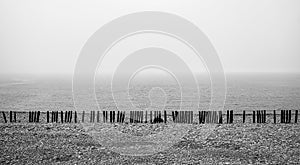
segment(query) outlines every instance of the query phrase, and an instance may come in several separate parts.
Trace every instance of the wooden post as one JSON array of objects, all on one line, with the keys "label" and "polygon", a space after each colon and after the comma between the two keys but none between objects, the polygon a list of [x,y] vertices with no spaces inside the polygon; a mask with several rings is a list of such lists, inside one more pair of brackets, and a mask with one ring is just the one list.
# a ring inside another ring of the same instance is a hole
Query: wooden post
[{"label": "wooden post", "polygon": [[255,111],[253,111],[253,123],[255,123]]},{"label": "wooden post", "polygon": [[85,116],[85,111],[83,111],[82,114],[82,118],[81,122],[84,122]]},{"label": "wooden post", "polygon": [[126,111],[122,112],[122,121],[121,119],[122,123],[123,123],[125,119],[125,112]]},{"label": "wooden post", "polygon": [[148,114],[146,110],[145,115],[145,123],[149,122],[148,121]]},{"label": "wooden post", "polygon": [[261,119],[260,112],[258,109],[257,114],[257,123],[261,123]]},{"label": "wooden post", "polygon": [[194,114],[193,116],[193,111],[190,111],[190,122],[192,125],[194,120],[193,119]]},{"label": "wooden post", "polygon": [[69,115],[67,110],[66,112],[65,110],[65,116],[64,117],[65,121],[63,122],[67,123],[68,121],[69,116],[67,115]]},{"label": "wooden post", "polygon": [[30,110],[28,113],[28,122],[31,123],[32,121],[32,112]]},{"label": "wooden post", "polygon": [[289,110],[289,123],[291,123],[292,111],[293,110]]},{"label": "wooden post", "polygon": [[222,112],[223,111],[219,111],[219,124],[222,124],[223,123]]},{"label": "wooden post", "polygon": [[243,123],[245,123],[246,115],[245,111],[243,111]]},{"label": "wooden post", "polygon": [[106,123],[106,111],[102,111],[103,119],[103,123]]},{"label": "wooden post", "polygon": [[295,110],[295,123],[297,123],[298,117],[298,110]]},{"label": "wooden post", "polygon": [[72,116],[73,112],[72,114],[73,111],[69,111],[70,115],[69,116],[69,121],[71,124],[72,120]]},{"label": "wooden post", "polygon": [[[100,121],[100,113],[101,112],[97,111],[97,123],[101,122]],[[119,114],[119,111],[118,112]]]},{"label": "wooden post", "polygon": [[230,123],[233,123],[233,118],[234,114],[232,109],[230,112],[230,120],[231,118]]},{"label": "wooden post", "polygon": [[164,111],[164,123],[167,123],[167,113],[168,112]]},{"label": "wooden post", "polygon": [[10,123],[14,122],[13,121],[13,118],[12,111],[9,112],[10,116]]},{"label": "wooden post", "polygon": [[74,122],[77,123],[77,111],[75,111],[74,118]]},{"label": "wooden post", "polygon": [[53,124],[54,120],[54,113],[55,112],[51,111],[51,121]]},{"label": "wooden post", "polygon": [[268,122],[267,121],[267,114],[265,109],[264,111],[264,123]]},{"label": "wooden post", "polygon": [[[35,121],[39,123],[40,113],[40,112],[39,110],[37,113],[37,121]],[[14,117],[16,118],[16,116]],[[15,119],[15,120],[16,120],[17,119]]]},{"label": "wooden post", "polygon": [[227,124],[230,123],[229,116],[229,110],[227,110]]},{"label": "wooden post", "polygon": [[130,123],[132,123],[133,119],[132,120],[133,115],[131,110],[130,113]]},{"label": "wooden post", "polygon": [[17,117],[17,112],[15,110],[14,112],[14,122],[18,122],[17,121],[16,117],[17,119],[16,115]]},{"label": "wooden post", "polygon": [[276,123],[276,110],[273,110],[273,121],[275,125]]},{"label": "wooden post", "polygon": [[63,111],[61,111],[61,122],[62,124],[64,119],[63,116]]},{"label": "wooden post", "polygon": [[7,123],[6,115],[5,112],[2,112],[5,124],[6,123]]},{"label": "wooden post", "polygon": [[149,119],[150,117],[150,123],[152,123],[152,112],[151,110],[149,116],[150,114]]},{"label": "wooden post", "polygon": [[281,110],[281,123],[284,123],[284,118],[285,120],[284,114],[284,110]]},{"label": "wooden post", "polygon": [[49,111],[47,111],[46,114],[47,123],[49,123],[49,118],[50,114],[49,116]]},{"label": "wooden post", "polygon": [[175,113],[176,112],[172,111],[172,117],[174,123],[175,121]]}]

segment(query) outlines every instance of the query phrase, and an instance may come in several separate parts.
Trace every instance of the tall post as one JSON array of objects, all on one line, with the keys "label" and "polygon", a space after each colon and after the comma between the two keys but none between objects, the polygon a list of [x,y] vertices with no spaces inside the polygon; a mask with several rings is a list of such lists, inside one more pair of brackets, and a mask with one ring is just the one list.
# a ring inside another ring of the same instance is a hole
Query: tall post
[{"label": "tall post", "polygon": [[273,121],[275,125],[276,122],[276,110],[273,110]]},{"label": "tall post", "polygon": [[298,110],[296,110],[295,113],[295,123],[297,123],[298,117]]}]

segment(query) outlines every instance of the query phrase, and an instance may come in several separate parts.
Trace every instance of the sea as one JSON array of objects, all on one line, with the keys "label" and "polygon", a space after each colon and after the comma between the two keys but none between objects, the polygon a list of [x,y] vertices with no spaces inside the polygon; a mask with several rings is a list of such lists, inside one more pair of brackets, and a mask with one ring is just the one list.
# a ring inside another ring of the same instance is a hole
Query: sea
[{"label": "sea", "polygon": [[[200,82],[198,90],[186,88],[185,97],[192,97],[189,99],[182,99],[182,92],[180,86],[175,82],[169,79],[165,79],[158,76],[154,76],[147,79],[133,81],[129,84],[127,89],[111,90],[110,83],[101,83],[101,80],[95,82],[95,97],[99,110],[114,110],[125,107],[117,107],[115,98],[120,98],[116,101],[123,102],[129,102],[136,108],[144,110],[152,106],[153,107],[165,109],[176,109],[181,106],[187,109],[205,109],[209,108],[211,95],[210,83],[207,81]],[[279,110],[286,109],[291,110],[300,109],[300,74],[296,73],[231,73],[226,75],[226,98],[224,106],[224,110],[234,110],[238,112],[246,110]],[[72,76],[56,75],[2,75],[0,78],[0,111],[32,111],[36,110],[43,111],[64,110],[62,111],[73,110],[77,110],[74,101],[74,95],[72,85]],[[121,103],[119,105],[127,105]]]}]

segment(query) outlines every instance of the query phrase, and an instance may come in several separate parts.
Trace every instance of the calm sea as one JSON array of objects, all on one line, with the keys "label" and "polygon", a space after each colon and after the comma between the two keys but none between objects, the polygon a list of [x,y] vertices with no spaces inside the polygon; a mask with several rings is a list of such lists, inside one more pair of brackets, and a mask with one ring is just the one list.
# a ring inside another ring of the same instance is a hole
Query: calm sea
[{"label": "calm sea", "polygon": [[[300,109],[300,74],[226,74],[227,82],[227,89],[225,109],[242,110],[249,110],[264,109],[268,110],[291,109]],[[0,77],[0,111],[22,111],[39,110],[43,111],[52,110],[74,110],[72,91],[72,76],[15,76],[7,76]],[[159,81],[159,78],[153,78],[154,81],[134,81],[129,87],[129,92],[123,89],[115,91],[114,95],[129,93],[128,97],[132,104],[138,108],[144,109],[152,105],[159,105],[164,103],[166,108],[171,109],[180,106],[180,89],[176,83],[163,80]],[[96,96],[100,108],[104,110],[114,110],[115,106],[113,98],[109,87],[98,82],[96,84]],[[200,83],[199,91],[200,95],[200,101],[196,99],[193,104],[198,104],[200,109],[205,109],[209,106],[210,100],[210,88],[209,83]],[[158,86],[165,91],[163,92],[157,88],[149,93],[154,86]],[[193,97],[197,92],[192,88],[189,92]],[[182,103],[181,106],[189,108],[189,104]],[[127,97],[120,101],[126,102]]]}]

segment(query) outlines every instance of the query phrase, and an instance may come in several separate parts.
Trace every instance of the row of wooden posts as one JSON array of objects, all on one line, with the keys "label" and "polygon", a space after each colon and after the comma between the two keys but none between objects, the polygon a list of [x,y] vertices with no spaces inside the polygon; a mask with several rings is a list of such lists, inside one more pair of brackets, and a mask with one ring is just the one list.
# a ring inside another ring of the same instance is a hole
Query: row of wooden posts
[{"label": "row of wooden posts", "polygon": [[[194,121],[193,117],[194,117],[193,111],[174,111],[169,115],[168,115],[166,111],[149,111],[149,115],[147,111],[129,111],[129,123],[167,123],[168,117],[171,116],[171,120],[175,123],[186,123],[190,124]],[[73,123],[71,122],[78,123],[78,115],[76,111],[46,111],[46,119],[47,123]],[[210,123],[223,124],[223,115],[222,111],[199,111],[198,114],[200,124]],[[102,111],[102,121],[105,123],[114,123],[116,122],[121,123],[125,123],[125,112],[119,111]],[[267,123],[267,110],[258,110],[252,112],[252,123]],[[292,123],[292,110],[280,110],[280,123]],[[29,111],[29,118],[28,122],[33,123],[39,123],[40,121],[41,111]],[[93,123],[95,122],[99,123],[101,119],[100,118],[100,111],[90,111],[90,118],[89,122]],[[226,123],[233,123],[234,115],[233,110],[226,110]],[[14,123],[17,122],[17,111],[9,111],[9,122]],[[294,110],[294,123],[297,123],[298,119],[298,110]],[[277,115],[275,109],[273,112],[273,123],[277,123]],[[242,117],[242,122],[245,123],[246,121],[246,111],[243,111]],[[85,111],[83,111],[81,115],[81,122],[85,122]],[[1,112],[5,123],[8,122],[5,112]]]}]

